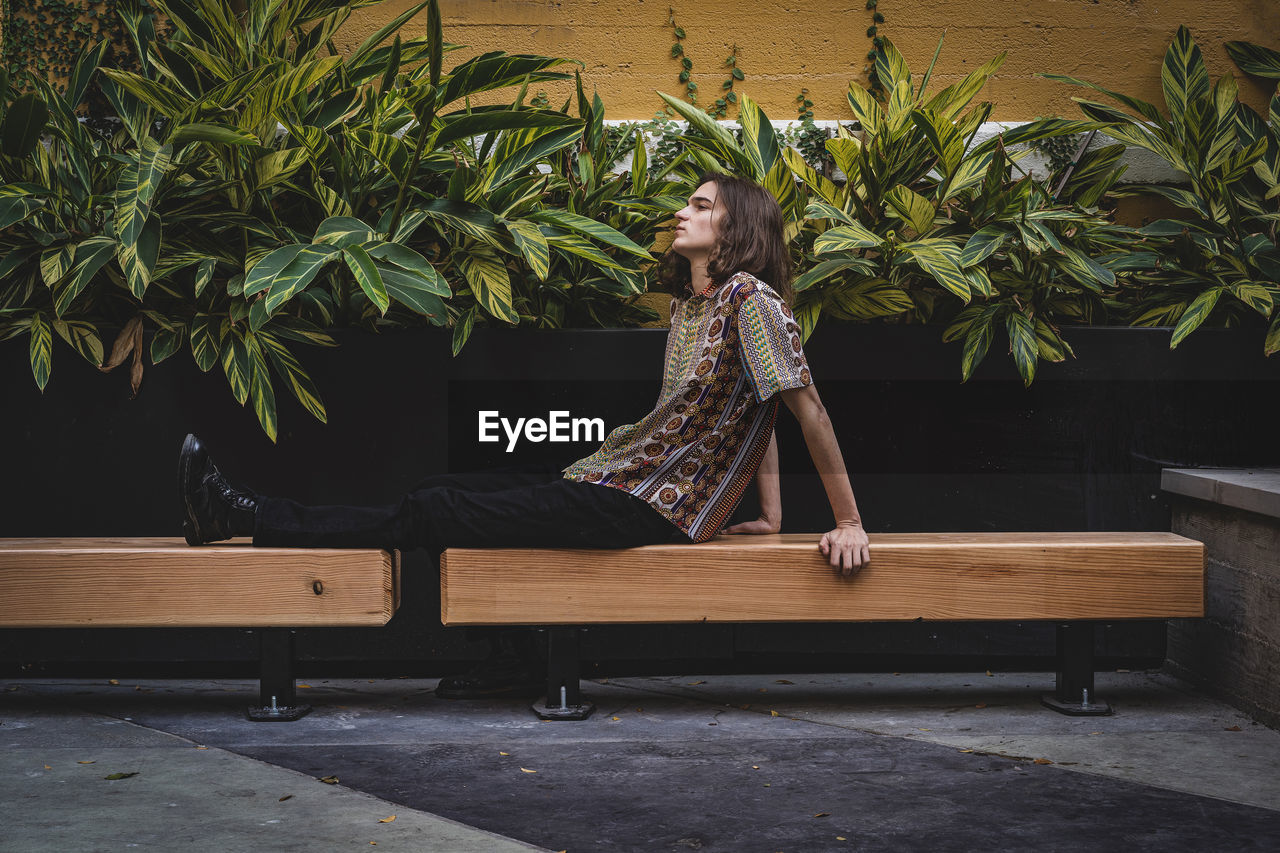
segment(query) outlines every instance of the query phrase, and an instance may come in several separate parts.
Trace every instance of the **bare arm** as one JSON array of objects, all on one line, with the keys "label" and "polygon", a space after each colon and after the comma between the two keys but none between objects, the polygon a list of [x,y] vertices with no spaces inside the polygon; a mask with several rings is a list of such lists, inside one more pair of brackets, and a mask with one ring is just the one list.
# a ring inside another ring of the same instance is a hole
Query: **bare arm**
[{"label": "bare arm", "polygon": [[740,523],[725,529],[724,533],[735,534],[756,534],[777,533],[781,528],[782,513],[780,491],[779,463],[776,432],[771,433],[769,444],[756,475],[757,488],[760,507],[760,515],[756,520]]},{"label": "bare arm", "polygon": [[831,565],[849,576],[869,563],[869,544],[856,503],[840,449],[827,413],[814,385],[781,391],[782,399],[800,423],[807,447],[821,479],[836,521],[835,529],[823,535],[819,547],[824,555],[829,556]]}]

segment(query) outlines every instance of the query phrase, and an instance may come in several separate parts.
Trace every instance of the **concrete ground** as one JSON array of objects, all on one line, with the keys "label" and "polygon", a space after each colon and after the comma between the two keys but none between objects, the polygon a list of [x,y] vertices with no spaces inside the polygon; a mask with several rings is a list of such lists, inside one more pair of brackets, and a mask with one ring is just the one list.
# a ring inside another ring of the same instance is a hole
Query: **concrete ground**
[{"label": "concrete ground", "polygon": [[296,723],[250,723],[241,712],[256,696],[255,681],[9,680],[0,683],[0,850],[21,853],[134,849],[264,851],[368,849],[418,851],[645,851],[1158,850],[1163,851],[1280,850],[1280,734],[1160,673],[1099,673],[1096,693],[1114,704],[1115,716],[1075,718],[1042,709],[1038,696],[1053,686],[1051,673],[690,676],[616,679],[585,684],[600,710],[581,723],[537,721],[523,700],[447,701],[433,697],[434,680],[314,680],[299,690],[316,711]]}]

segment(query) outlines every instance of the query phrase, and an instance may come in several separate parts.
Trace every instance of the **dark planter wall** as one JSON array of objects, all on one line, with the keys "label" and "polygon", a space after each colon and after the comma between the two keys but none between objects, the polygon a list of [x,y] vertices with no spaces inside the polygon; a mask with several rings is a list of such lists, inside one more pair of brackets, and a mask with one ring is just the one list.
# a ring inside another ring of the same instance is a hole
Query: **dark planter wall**
[{"label": "dark planter wall", "polygon": [[[259,490],[317,503],[390,501],[424,474],[504,465],[565,464],[592,451],[598,442],[517,444],[478,442],[477,413],[484,408],[508,418],[547,416],[552,409],[604,420],[607,430],[645,414],[659,392],[664,330],[560,331],[480,329],[458,359],[449,358],[447,332],[344,333],[341,348],[300,350],[329,407],[329,424],[318,424],[280,391],[279,444],[266,440],[250,411],[235,407],[220,370],[202,375],[184,355],[147,370],[139,398],[131,401],[124,372],[103,376],[59,345],[50,386],[40,395],[25,365],[25,341],[0,345],[6,415],[0,421],[5,458],[0,536],[177,536],[180,530],[175,461],[183,435],[194,430],[210,443],[227,474]],[[999,344],[969,384],[958,382],[959,346],[940,344],[938,328],[821,326],[806,348],[818,387],[837,430],[865,521],[871,531],[1169,529],[1169,509],[1157,486],[1162,465],[1264,465],[1280,460],[1273,434],[1280,408],[1280,362],[1262,358],[1258,336],[1203,329],[1171,353],[1168,330],[1085,328],[1067,334],[1080,357],[1062,365],[1042,364],[1037,382],[1025,390]],[[677,659],[709,667],[997,666],[1051,653],[1051,630],[1043,624],[945,624],[638,627],[598,629],[587,635],[587,656],[642,668]],[[480,651],[464,632],[440,627],[435,569],[420,552],[406,556],[404,605],[389,627],[376,630],[312,630],[299,633],[299,654],[319,667],[340,665],[421,674],[450,670]],[[244,631],[176,630],[0,630],[0,669],[69,672],[120,663],[249,661],[257,650]],[[793,418],[779,418],[786,532],[827,530],[831,514]],[[1100,633],[1099,651],[1118,661],[1146,661],[1163,656],[1163,626],[1118,623]],[[755,514],[750,494],[738,516]]]}]

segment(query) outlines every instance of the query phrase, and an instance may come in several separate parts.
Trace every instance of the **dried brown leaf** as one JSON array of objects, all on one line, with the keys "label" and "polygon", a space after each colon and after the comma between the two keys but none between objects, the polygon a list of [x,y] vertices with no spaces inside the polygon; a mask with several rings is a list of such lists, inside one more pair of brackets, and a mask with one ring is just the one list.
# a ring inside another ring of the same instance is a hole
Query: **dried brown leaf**
[{"label": "dried brown leaf", "polygon": [[979,703],[975,705],[976,706],[974,707],[980,709],[988,707],[988,703]]},{"label": "dried brown leaf", "polygon": [[1040,765],[1050,765],[1055,762],[1045,758],[1036,758],[1034,761],[1035,764]]},{"label": "dried brown leaf", "polygon": [[509,753],[507,752],[500,751],[499,754],[501,756],[509,756]]},{"label": "dried brown leaf", "polygon": [[293,798],[294,795],[290,794],[282,796],[278,800],[278,802],[283,802]]},{"label": "dried brown leaf", "polygon": [[532,774],[536,774],[538,771],[522,767],[521,766],[520,771],[525,773]]},{"label": "dried brown leaf", "polygon": [[90,765],[96,763],[96,760],[90,760],[88,761],[77,761],[77,764],[86,765]]},{"label": "dried brown leaf", "polygon": [[771,717],[778,717],[779,713],[778,712],[774,710],[770,710],[770,713]]},{"label": "dried brown leaf", "polygon": [[778,679],[773,683],[784,685],[793,685],[794,682],[784,679]]},{"label": "dried brown leaf", "polygon": [[396,819],[396,815],[390,815],[390,816],[378,820],[378,822],[384,824],[394,822]]},{"label": "dried brown leaf", "polygon": [[104,780],[118,780],[127,779],[139,775],[139,772],[119,772],[111,774],[104,777]]},{"label": "dried brown leaf", "polygon": [[1236,725],[1223,729],[1226,731],[1230,731],[1237,732],[1242,730],[1240,726]]},{"label": "dried brown leaf", "polygon": [[814,818],[821,818],[829,816],[829,813],[825,812],[820,812],[813,815]]},{"label": "dried brown leaf", "polygon": [[108,679],[108,684],[115,686],[115,685],[119,685],[119,681],[116,679]]},{"label": "dried brown leaf", "polygon": [[327,784],[338,784],[339,778],[335,775],[329,775],[331,776],[322,777],[318,780]]}]

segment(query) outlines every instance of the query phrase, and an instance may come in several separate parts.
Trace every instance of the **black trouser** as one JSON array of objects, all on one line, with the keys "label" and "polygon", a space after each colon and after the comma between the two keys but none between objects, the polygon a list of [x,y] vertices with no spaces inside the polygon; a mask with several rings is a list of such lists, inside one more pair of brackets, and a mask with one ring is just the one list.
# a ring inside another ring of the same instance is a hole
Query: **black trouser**
[{"label": "black trouser", "polygon": [[448,547],[538,547],[623,548],[672,541],[690,541],[683,533],[644,501],[612,487],[563,479],[560,471],[504,471],[435,475],[418,484],[397,503],[383,506],[305,506],[288,499],[260,497],[256,516],[254,542],[257,546],[324,547],[375,547],[406,550],[422,547],[437,555]]}]

